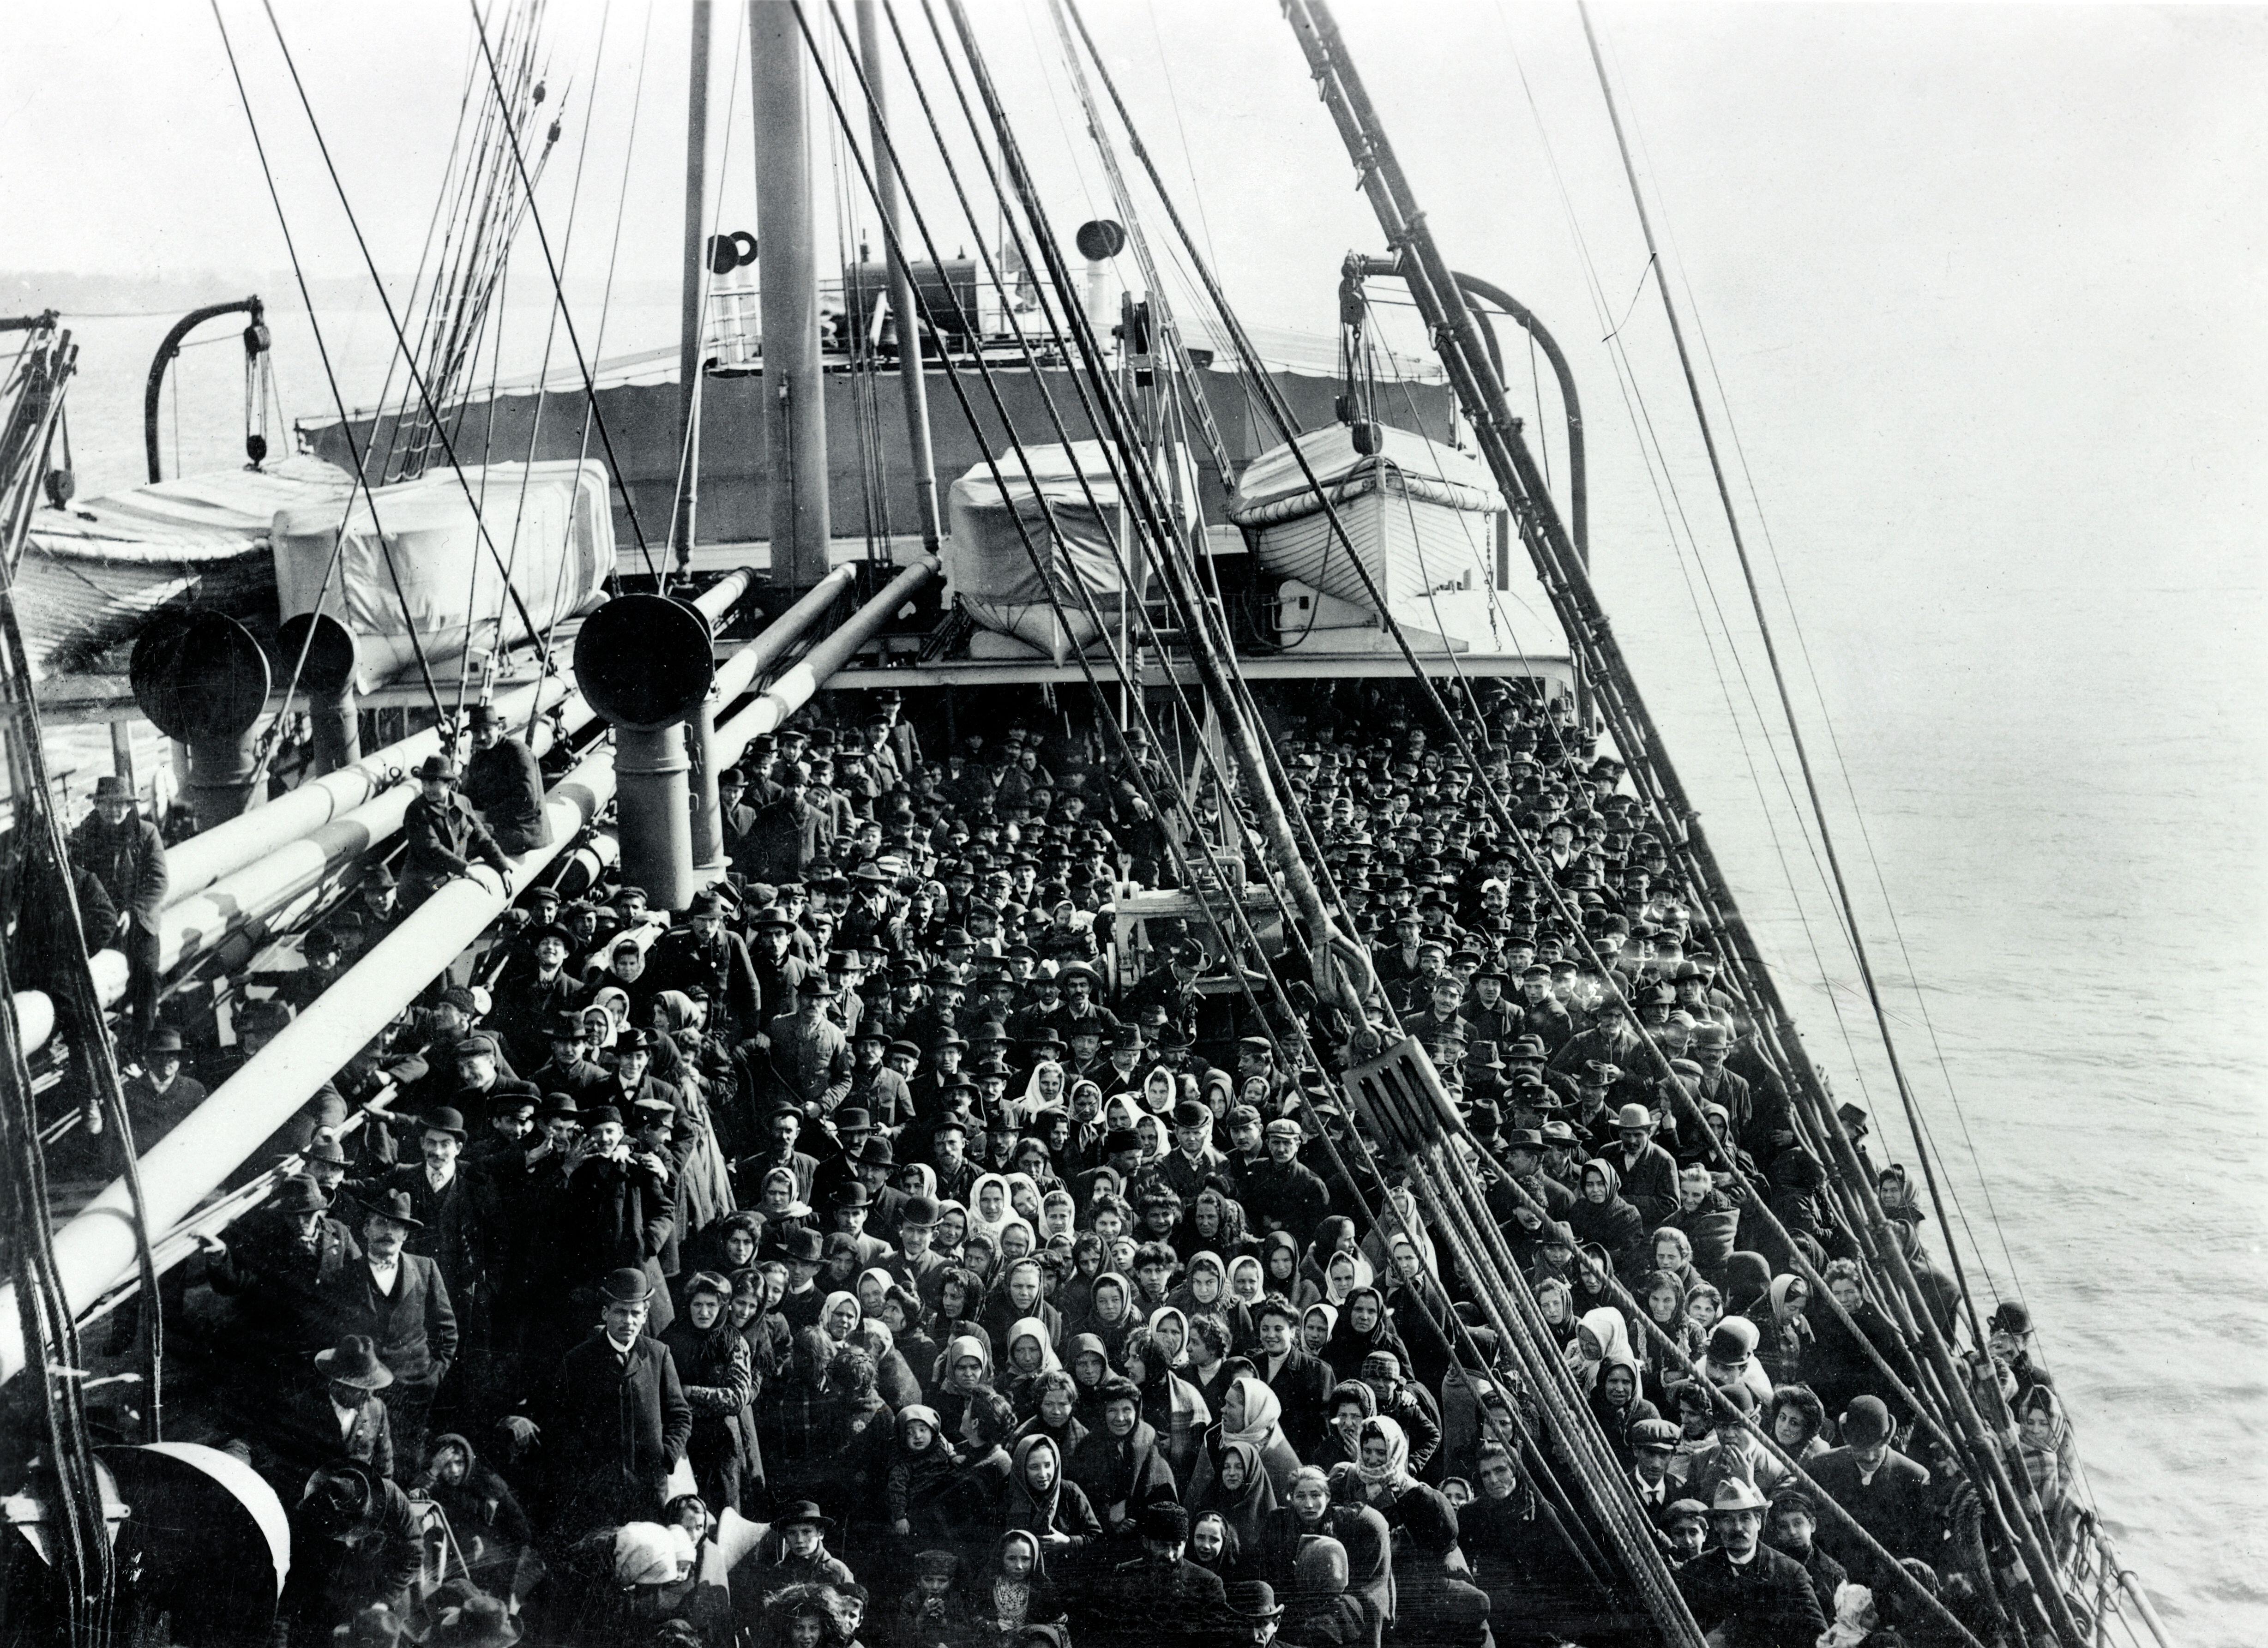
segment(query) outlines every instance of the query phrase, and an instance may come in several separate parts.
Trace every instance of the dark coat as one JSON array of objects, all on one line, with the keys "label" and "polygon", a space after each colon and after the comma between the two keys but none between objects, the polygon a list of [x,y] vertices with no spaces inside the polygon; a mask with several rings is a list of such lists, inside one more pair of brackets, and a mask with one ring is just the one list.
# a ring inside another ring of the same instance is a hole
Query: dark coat
[{"label": "dark coat", "polygon": [[569,1276],[575,1283],[590,1282],[617,1268],[642,1268],[647,1259],[659,1259],[674,1228],[675,1203],[670,1187],[633,1159],[622,1163],[595,1159],[585,1161],[563,1188],[555,1228],[575,1252]]},{"label": "dark coat", "polygon": [[284,1216],[262,1208],[246,1217],[230,1232],[227,1253],[209,1265],[206,1279],[217,1292],[237,1299],[237,1321],[254,1359],[294,1364],[335,1339],[330,1336],[323,1291],[361,1260],[361,1250],[348,1229],[336,1219],[325,1218],[312,1250],[301,1247]]},{"label": "dark coat", "polygon": [[406,845],[401,878],[405,884],[431,887],[468,872],[475,861],[485,863],[501,872],[508,868],[505,856],[471,805],[460,796],[451,795],[437,806],[421,795],[407,805],[403,828]]},{"label": "dark coat", "polygon": [[1260,1236],[1278,1228],[1287,1232],[1305,1247],[1314,1238],[1315,1228],[1329,1210],[1329,1190],[1320,1176],[1298,1160],[1280,1165],[1271,1159],[1256,1165],[1246,1176],[1241,1196],[1251,1232]]},{"label": "dark coat", "polygon": [[647,973],[656,990],[674,990],[689,993],[697,986],[707,993],[713,1014],[725,1013],[742,1034],[752,1034],[763,1024],[765,1012],[792,1011],[793,1003],[772,1004],[762,1000],[757,976],[746,941],[730,930],[719,932],[713,940],[704,944],[689,928],[667,933],[656,942],[648,958]]},{"label": "dark coat", "polygon": [[380,1293],[367,1262],[347,1263],[319,1284],[320,1299],[331,1326],[326,1337],[333,1341],[347,1334],[365,1335],[373,1340],[379,1357],[395,1376],[396,1387],[430,1393],[438,1387],[456,1356],[460,1331],[446,1284],[434,1259],[404,1251],[400,1257],[392,1295]]},{"label": "dark coat", "polygon": [[410,1229],[404,1245],[408,1252],[433,1259],[439,1267],[454,1306],[462,1306],[477,1290],[476,1246],[479,1196],[472,1171],[461,1158],[448,1184],[437,1191],[430,1182],[423,1159],[398,1165],[372,1187],[357,1181],[354,1189],[365,1207],[383,1204],[387,1192],[406,1193],[413,1213],[423,1227]]},{"label": "dark coat", "polygon": [[1704,1633],[1725,1628],[1725,1648],[1810,1648],[1828,1627],[1808,1576],[1801,1565],[1770,1547],[1760,1546],[1752,1563],[1735,1566],[1721,1549],[1711,1549],[1675,1573],[1677,1584]]},{"label": "dark coat", "polygon": [[254,1463],[287,1499],[295,1499],[309,1474],[319,1468],[350,1460],[366,1465],[381,1476],[393,1477],[396,1465],[387,1409],[374,1393],[359,1402],[353,1425],[342,1431],[325,1381],[296,1393],[275,1416],[275,1424],[254,1453]]},{"label": "dark coat", "polygon": [[[1933,1537],[1929,1471],[1892,1449],[1869,1482],[1863,1482],[1853,1451],[1844,1446],[1818,1456],[1806,1466],[1814,1481],[1895,1558],[1915,1556],[1928,1561],[1937,1546]],[[1874,1585],[1881,1582],[1880,1565],[1836,1519],[1822,1518],[1815,1537],[1859,1583]]]},{"label": "dark coat", "polygon": [[[114,910],[131,913],[137,926],[155,933],[169,884],[166,850],[156,826],[142,818],[137,809],[114,828],[97,812],[90,814],[73,833],[69,846],[74,864],[92,873],[101,884]],[[107,936],[88,932],[92,944]]]},{"label": "dark coat", "polygon": [[658,1519],[666,1499],[669,1473],[688,1448],[696,1419],[668,1349],[642,1334],[623,1357],[601,1331],[596,1331],[568,1350],[562,1361],[544,1432],[553,1459],[563,1524],[578,1531],[632,1519]]},{"label": "dark coat", "polygon": [[1330,1400],[1337,1381],[1329,1365],[1294,1346],[1272,1378],[1268,1372],[1269,1357],[1258,1351],[1252,1357],[1260,1377],[1278,1396],[1281,1409],[1281,1422],[1286,1438],[1303,1460],[1308,1457],[1320,1444],[1328,1428]]},{"label": "dark coat", "polygon": [[519,740],[506,736],[488,750],[475,750],[467,762],[461,783],[461,797],[476,809],[499,850],[515,857],[549,843],[549,836],[544,816],[544,779],[534,754]]}]

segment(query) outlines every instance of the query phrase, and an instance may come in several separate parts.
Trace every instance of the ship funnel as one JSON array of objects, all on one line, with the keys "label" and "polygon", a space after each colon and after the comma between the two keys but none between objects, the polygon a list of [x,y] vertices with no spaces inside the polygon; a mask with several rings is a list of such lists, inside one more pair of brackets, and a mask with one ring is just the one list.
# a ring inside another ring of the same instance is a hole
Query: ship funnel
[{"label": "ship funnel", "polygon": [[175,609],[160,612],[144,625],[130,656],[129,683],[142,712],[168,738],[188,745],[191,769],[185,790],[201,831],[241,814],[249,798],[255,763],[251,733],[266,706],[270,681],[269,663],[257,641],[243,625],[216,611]]},{"label": "ship funnel", "polygon": [[615,731],[618,816],[623,880],[644,888],[652,908],[683,910],[696,891],[690,819],[689,762],[681,724],[702,703],[716,673],[711,631],[705,616],[688,603],[661,595],[633,593],[615,597],[595,611],[575,638],[574,666],[579,691]]},{"label": "ship funnel", "polygon": [[313,611],[286,619],[279,629],[279,656],[297,666],[312,723],[317,776],[330,773],[360,760],[358,717],[354,684],[357,655],[353,633],[330,615]]}]

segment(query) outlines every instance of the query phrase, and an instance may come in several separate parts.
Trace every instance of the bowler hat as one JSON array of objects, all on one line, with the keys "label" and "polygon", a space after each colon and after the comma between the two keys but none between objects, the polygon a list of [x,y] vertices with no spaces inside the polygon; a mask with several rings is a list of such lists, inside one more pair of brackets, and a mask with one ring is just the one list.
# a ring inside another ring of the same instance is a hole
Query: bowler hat
[{"label": "bowler hat", "polygon": [[1651,1130],[1655,1124],[1652,1115],[1644,1105],[1631,1103],[1619,1107],[1616,1123],[1617,1129],[1635,1129]]},{"label": "bowler hat", "polygon": [[[419,1119],[420,1130],[438,1131],[449,1134],[460,1144],[466,1142],[468,1132],[464,1117],[458,1110],[448,1107],[437,1107],[423,1114]],[[464,1049],[464,1044],[460,1045],[460,1056]]]},{"label": "bowler hat", "polygon": [[602,1292],[609,1302],[630,1304],[648,1302],[652,1297],[652,1288],[651,1280],[642,1268],[624,1267],[611,1271],[601,1284]]},{"label": "bowler hat", "polygon": [[824,1243],[819,1232],[805,1228],[795,1228],[784,1232],[781,1245],[791,1261],[818,1263],[824,1254]]},{"label": "bowler hat", "polygon": [[1258,1621],[1278,1619],[1284,1615],[1285,1608],[1277,1603],[1272,1586],[1266,1581],[1241,1581],[1227,1587],[1226,1604],[1231,1612],[1247,1620]]},{"label": "bowler hat", "polygon": [[902,1229],[907,1226],[934,1227],[942,1214],[936,1198],[917,1195],[909,1198],[901,1213],[900,1225]]},{"label": "bowler hat", "polygon": [[1856,1447],[1870,1447],[1889,1440],[1894,1428],[1887,1407],[1878,1396],[1863,1394],[1853,1399],[1840,1418],[1839,1424],[1845,1445]]},{"label": "bowler hat", "polygon": [[387,1387],[395,1378],[376,1354],[374,1341],[366,1335],[350,1334],[342,1337],[335,1348],[318,1352],[313,1358],[316,1368],[332,1381],[372,1391]]},{"label": "bowler hat", "polygon": [[871,1205],[871,1196],[865,1184],[855,1180],[834,1188],[826,1197],[827,1205],[833,1209],[846,1210],[868,1209]]}]

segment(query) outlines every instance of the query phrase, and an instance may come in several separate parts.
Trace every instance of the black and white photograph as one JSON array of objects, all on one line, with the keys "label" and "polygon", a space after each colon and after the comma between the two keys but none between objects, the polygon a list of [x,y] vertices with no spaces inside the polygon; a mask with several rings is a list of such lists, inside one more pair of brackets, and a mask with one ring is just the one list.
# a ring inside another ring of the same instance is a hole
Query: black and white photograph
[{"label": "black and white photograph", "polygon": [[83,0],[11,8],[0,27],[0,1630],[4,1648],[2213,1648],[2268,1643],[2268,1055],[2246,1017],[2268,960],[2268,5],[1982,0]]}]

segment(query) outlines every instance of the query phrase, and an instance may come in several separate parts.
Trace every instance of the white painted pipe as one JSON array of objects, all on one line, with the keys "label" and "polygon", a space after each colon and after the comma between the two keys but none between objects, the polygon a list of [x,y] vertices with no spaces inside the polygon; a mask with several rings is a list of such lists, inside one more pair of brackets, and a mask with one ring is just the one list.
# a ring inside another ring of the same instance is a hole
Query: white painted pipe
[{"label": "white painted pipe", "polygon": [[[352,765],[315,779],[168,850],[168,904],[182,902],[281,848],[378,799],[394,780],[440,750],[440,732],[434,727],[376,751]],[[496,702],[512,723],[523,725],[537,708],[536,695],[541,693],[542,710],[560,704],[567,731],[577,733],[596,718],[594,710],[561,679],[554,678],[502,695]],[[691,602],[714,627],[739,603],[752,585],[753,572],[744,568],[725,578]]]},{"label": "white painted pipe", "polygon": [[[336,1072],[346,1056],[370,1041],[499,915],[509,901],[497,877],[484,866],[446,884],[403,921],[341,979],[140,1159],[150,1228],[159,1236],[172,1230]],[[65,1297],[76,1313],[99,1299],[138,1262],[131,1206],[122,1181],[114,1181],[55,1235],[54,1257]],[[514,861],[521,885],[551,862],[615,793],[613,751],[608,745],[593,752],[550,790],[546,811],[551,842]],[[12,1284],[0,1290],[0,1381],[13,1377],[26,1363]]]}]

